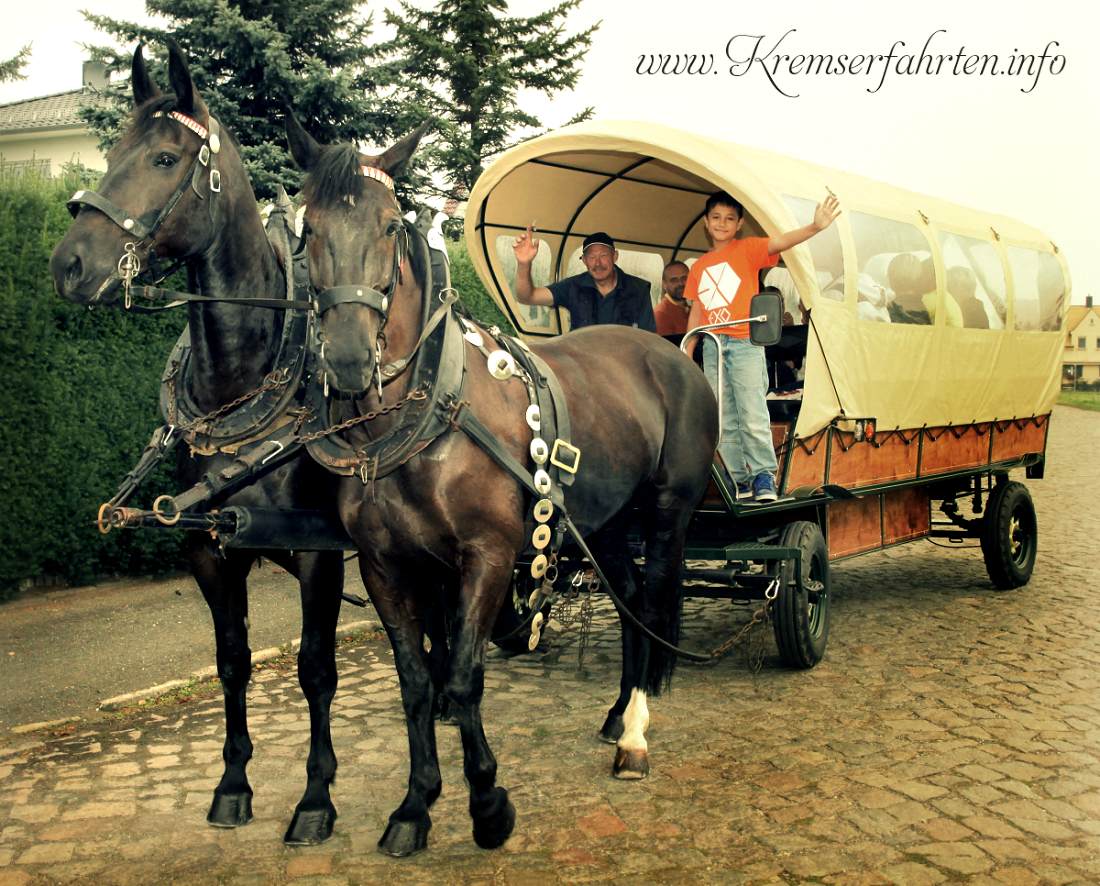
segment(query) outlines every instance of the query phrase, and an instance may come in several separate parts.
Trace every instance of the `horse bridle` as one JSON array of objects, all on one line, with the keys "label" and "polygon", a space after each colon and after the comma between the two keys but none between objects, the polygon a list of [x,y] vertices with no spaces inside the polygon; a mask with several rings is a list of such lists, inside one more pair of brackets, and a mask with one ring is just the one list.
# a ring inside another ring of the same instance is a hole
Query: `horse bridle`
[{"label": "horse bridle", "polygon": [[[219,124],[213,116],[208,118],[209,129],[190,117],[177,111],[156,112],[153,117],[164,117],[174,120],[200,137],[202,143],[189,169],[161,209],[136,217],[116,205],[100,193],[88,190],[78,190],[65,204],[74,218],[84,206],[93,208],[104,214],[126,233],[135,236],[137,240],[126,243],[117,267],[125,292],[125,306],[129,309],[131,300],[130,285],[141,270],[141,260],[137,253],[138,246],[151,246],[155,235],[176,207],[189,187],[201,201],[205,199],[198,185],[203,170],[209,168],[208,193],[212,195],[221,192],[221,175],[216,163],[220,147]],[[109,278],[90,301],[95,302],[106,288]],[[208,212],[213,216],[213,201],[208,202]]]},{"label": "horse bridle", "polygon": [[[356,304],[373,310],[381,316],[374,346],[375,358],[375,372],[380,398],[384,374],[381,360],[384,332],[395,291],[404,278],[401,269],[405,259],[411,252],[409,225],[402,219],[399,229],[395,232],[396,240],[391,266],[389,281],[384,291],[368,285],[344,284],[318,291],[314,297],[314,308],[318,318],[334,306],[341,304]],[[364,177],[380,182],[394,195],[395,191],[393,179],[385,172],[377,167],[361,164],[360,171]],[[323,361],[325,342],[321,340],[320,356]],[[396,377],[395,372],[390,374],[388,381]],[[327,372],[325,383],[327,394]]]}]

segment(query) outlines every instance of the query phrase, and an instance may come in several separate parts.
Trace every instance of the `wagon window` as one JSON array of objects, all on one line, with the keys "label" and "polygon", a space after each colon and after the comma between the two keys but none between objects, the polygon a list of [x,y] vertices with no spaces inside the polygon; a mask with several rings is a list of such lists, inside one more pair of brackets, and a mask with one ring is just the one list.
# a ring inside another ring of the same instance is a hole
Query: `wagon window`
[{"label": "wagon window", "polygon": [[859,297],[857,304],[858,315],[864,319],[883,322],[929,325],[933,322],[937,299],[935,272],[928,241],[923,233],[913,224],[859,212],[851,212],[850,221],[859,272],[857,282]]},{"label": "wagon window", "polygon": [[[822,296],[843,302],[844,296],[843,256],[837,224],[833,225],[806,241],[813,263],[813,269],[818,282],[818,287]],[[798,228],[812,223],[816,205],[815,201],[784,194],[783,199],[794,218]]]},{"label": "wagon window", "polygon": [[1014,286],[1015,328],[1019,330],[1040,331],[1060,329],[1066,291],[1066,282],[1060,264],[1054,255],[1021,247],[1009,246],[1007,250]]},{"label": "wagon window", "polygon": [[[525,331],[557,331],[554,321],[553,309],[549,307],[523,305],[516,301],[513,307],[517,314],[521,325]],[[498,260],[507,286],[514,288],[516,276],[516,262],[512,247],[515,237],[511,235],[501,235],[496,238],[495,247]],[[539,248],[531,270],[534,287],[547,286],[551,281],[551,255],[549,246],[544,239],[539,239]]]},{"label": "wagon window", "polygon": [[1003,329],[1006,315],[1005,275],[1000,259],[993,245],[985,241],[941,230],[939,237],[945,274],[945,286],[948,295],[957,304],[963,327]]},{"label": "wagon window", "polygon": [[[657,253],[629,250],[619,247],[616,265],[626,273],[640,278],[650,283],[651,302],[655,305],[662,295],[661,283],[665,263]],[[572,253],[566,266],[563,270],[563,277],[583,273],[586,269],[581,260],[581,251],[579,248]]]}]

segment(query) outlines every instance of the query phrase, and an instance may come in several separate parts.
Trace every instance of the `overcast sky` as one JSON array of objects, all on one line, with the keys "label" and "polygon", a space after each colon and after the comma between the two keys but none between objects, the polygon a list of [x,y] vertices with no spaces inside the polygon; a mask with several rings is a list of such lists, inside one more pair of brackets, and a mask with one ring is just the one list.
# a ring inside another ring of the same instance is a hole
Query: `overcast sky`
[{"label": "overcast sky", "polygon": [[[569,24],[575,29],[603,20],[576,93],[549,101],[533,96],[528,100],[548,125],[558,125],[583,106],[594,105],[600,118],[653,120],[796,156],[1025,221],[1043,231],[1065,251],[1074,281],[1074,302],[1100,292],[1100,252],[1093,224],[1100,202],[1100,65],[1094,45],[1100,16],[1090,4],[1067,0],[980,2],[973,0],[926,0],[919,4],[787,0],[779,4],[732,4],[685,0],[653,2],[638,0],[584,0]],[[741,76],[731,76],[726,46],[734,38],[733,59],[745,58],[757,44],[757,55],[772,59],[771,47],[793,28],[774,54],[886,55],[899,40],[895,54],[919,53],[930,37],[929,54],[998,54],[1002,68],[1021,53],[1038,55],[1047,47],[1062,59],[1047,64],[1040,75],[954,76],[947,61],[940,76],[888,74],[879,88],[881,65],[868,74],[833,76],[779,73],[772,84],[760,63],[750,64]],[[0,58],[8,58],[27,42],[34,44],[27,80],[0,86],[0,103],[79,87],[82,42],[103,42],[80,16],[81,3],[39,0],[9,9],[0,42]],[[714,70],[704,75],[641,76],[636,71],[640,55],[652,53],[713,54]],[[117,17],[145,18],[141,0],[98,0],[95,11]],[[531,14],[550,5],[536,0],[511,0],[515,14]]]}]

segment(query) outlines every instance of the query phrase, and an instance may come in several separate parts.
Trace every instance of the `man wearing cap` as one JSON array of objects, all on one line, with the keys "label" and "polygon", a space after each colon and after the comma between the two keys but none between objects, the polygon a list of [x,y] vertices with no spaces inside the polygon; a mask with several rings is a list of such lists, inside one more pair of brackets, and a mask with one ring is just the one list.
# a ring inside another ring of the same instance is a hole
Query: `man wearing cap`
[{"label": "man wearing cap", "polygon": [[605,232],[594,233],[585,238],[582,245],[582,261],[588,271],[564,279],[545,287],[534,287],[531,274],[531,265],[537,255],[539,245],[530,226],[512,244],[517,263],[515,296],[521,304],[564,308],[569,310],[572,330],[598,324],[617,324],[631,326],[655,332],[656,327],[648,282],[623,272],[615,263],[618,256],[613,239]]}]

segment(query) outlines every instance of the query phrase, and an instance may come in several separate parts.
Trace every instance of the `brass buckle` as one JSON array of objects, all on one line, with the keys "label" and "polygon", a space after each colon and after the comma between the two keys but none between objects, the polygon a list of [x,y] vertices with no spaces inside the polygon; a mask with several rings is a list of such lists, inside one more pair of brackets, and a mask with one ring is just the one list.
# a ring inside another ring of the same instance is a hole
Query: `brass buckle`
[{"label": "brass buckle", "polygon": [[[549,462],[553,465],[566,472],[575,475],[579,466],[581,451],[576,447],[564,440],[557,438],[550,453]],[[564,454],[569,461],[564,463],[560,458],[559,453]]]}]

